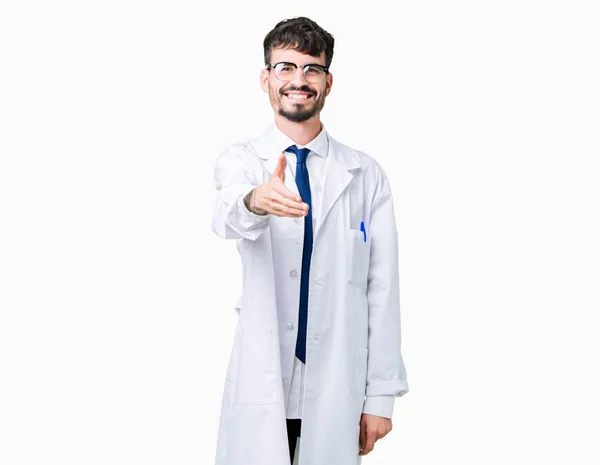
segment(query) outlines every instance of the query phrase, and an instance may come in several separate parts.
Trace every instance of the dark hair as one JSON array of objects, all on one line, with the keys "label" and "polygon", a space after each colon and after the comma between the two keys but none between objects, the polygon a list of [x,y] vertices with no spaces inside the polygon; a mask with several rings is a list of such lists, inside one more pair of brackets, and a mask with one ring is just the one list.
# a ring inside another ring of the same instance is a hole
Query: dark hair
[{"label": "dark hair", "polygon": [[305,17],[298,17],[280,21],[266,36],[263,43],[265,66],[270,64],[272,49],[280,47],[285,48],[292,48],[298,52],[317,57],[324,51],[325,53],[326,67],[330,66],[333,57],[334,45],[334,40],[333,36],[322,28],[315,22]]}]

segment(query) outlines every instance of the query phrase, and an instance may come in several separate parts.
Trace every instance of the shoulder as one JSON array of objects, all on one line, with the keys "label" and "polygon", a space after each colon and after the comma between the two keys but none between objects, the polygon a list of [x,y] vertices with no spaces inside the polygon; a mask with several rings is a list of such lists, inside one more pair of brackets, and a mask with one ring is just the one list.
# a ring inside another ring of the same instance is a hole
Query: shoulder
[{"label": "shoulder", "polygon": [[380,189],[383,185],[388,183],[388,176],[386,171],[380,162],[373,156],[343,143],[330,136],[330,141],[343,157],[351,157],[359,165],[363,176],[366,180],[371,182],[373,186]]},{"label": "shoulder", "polygon": [[258,142],[259,137],[254,137],[244,141],[232,143],[224,147],[221,151],[220,155],[230,154],[234,156],[247,156],[252,154],[255,152],[255,148]]},{"label": "shoulder", "polygon": [[236,165],[251,165],[254,163],[259,163],[257,155],[260,142],[262,136],[256,136],[241,142],[232,143],[224,147],[217,156],[215,166],[218,167],[231,164]]}]

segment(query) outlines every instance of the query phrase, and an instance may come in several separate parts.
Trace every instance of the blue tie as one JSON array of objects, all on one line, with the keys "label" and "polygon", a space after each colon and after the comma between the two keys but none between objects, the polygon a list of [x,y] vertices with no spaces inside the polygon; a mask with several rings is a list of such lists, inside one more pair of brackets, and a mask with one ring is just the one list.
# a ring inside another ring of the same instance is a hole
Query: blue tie
[{"label": "blue tie", "polygon": [[296,154],[297,161],[295,179],[302,201],[308,204],[309,208],[308,213],[305,217],[304,228],[304,235],[301,278],[300,291],[299,318],[298,336],[296,346],[296,356],[305,364],[308,305],[309,279],[309,274],[312,250],[313,246],[313,227],[312,218],[311,195],[309,180],[309,176],[306,164],[306,159],[311,149],[304,148],[300,150],[295,144],[286,149],[286,152],[291,152]]}]

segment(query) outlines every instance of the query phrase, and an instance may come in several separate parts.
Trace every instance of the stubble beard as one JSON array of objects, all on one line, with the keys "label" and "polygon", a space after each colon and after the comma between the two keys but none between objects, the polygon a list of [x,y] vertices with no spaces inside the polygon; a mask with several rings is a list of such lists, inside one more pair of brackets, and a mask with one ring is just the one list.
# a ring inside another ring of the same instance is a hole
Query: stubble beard
[{"label": "stubble beard", "polygon": [[324,106],[324,97],[313,95],[314,102],[310,108],[305,109],[303,104],[293,104],[294,110],[291,111],[286,109],[283,105],[284,95],[279,95],[277,101],[277,113],[291,122],[300,123],[307,121],[319,113]]}]

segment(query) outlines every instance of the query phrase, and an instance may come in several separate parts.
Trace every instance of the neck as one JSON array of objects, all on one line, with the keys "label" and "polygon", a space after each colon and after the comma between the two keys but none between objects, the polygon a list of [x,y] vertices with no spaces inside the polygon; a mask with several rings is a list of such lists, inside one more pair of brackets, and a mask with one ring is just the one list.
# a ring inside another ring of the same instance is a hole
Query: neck
[{"label": "neck", "polygon": [[322,127],[319,116],[319,114],[302,123],[298,123],[290,121],[276,113],[275,118],[275,123],[278,129],[296,143],[296,144],[304,146],[317,137],[321,131]]}]

